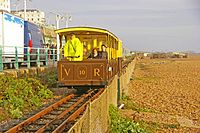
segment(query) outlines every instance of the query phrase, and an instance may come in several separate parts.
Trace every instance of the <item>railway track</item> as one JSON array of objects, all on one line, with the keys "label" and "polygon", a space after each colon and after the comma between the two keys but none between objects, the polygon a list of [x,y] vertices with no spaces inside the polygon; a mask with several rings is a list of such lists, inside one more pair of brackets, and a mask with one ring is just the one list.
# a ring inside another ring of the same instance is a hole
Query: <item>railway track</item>
[{"label": "railway track", "polygon": [[53,104],[49,106],[43,110],[32,116],[15,126],[4,132],[8,133],[23,132],[30,133],[34,132],[38,133],[47,132],[51,132],[56,133],[65,131],[69,130],[71,124],[70,123],[72,122],[82,114],[86,108],[87,104],[92,101],[96,98],[102,93],[104,89],[93,89],[84,94],[71,94]]}]

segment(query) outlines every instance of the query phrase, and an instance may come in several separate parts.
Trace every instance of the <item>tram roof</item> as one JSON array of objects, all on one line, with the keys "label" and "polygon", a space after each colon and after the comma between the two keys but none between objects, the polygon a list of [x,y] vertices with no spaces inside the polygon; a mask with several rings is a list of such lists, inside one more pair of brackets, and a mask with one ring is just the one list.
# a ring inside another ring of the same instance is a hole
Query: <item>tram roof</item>
[{"label": "tram roof", "polygon": [[64,34],[70,32],[68,33],[72,32],[70,33],[82,31],[91,32],[96,32],[110,35],[111,36],[117,40],[118,40],[120,39],[111,32],[105,29],[92,27],[70,27],[68,28],[64,28],[56,30],[55,31],[57,34],[64,35]]}]

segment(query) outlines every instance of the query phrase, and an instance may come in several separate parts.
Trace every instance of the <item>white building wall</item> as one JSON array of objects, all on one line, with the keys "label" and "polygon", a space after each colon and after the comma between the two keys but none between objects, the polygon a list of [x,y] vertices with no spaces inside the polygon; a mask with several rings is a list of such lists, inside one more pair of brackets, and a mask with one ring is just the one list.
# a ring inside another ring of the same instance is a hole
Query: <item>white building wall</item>
[{"label": "white building wall", "polygon": [[10,6],[10,0],[0,0],[0,10],[2,10],[10,12],[11,11]]},{"label": "white building wall", "polygon": [[[26,16],[28,21],[29,21],[34,23],[43,25],[45,22],[45,13],[41,11],[37,10],[27,10]],[[14,14],[20,17],[24,18],[24,11],[17,11],[13,12]]]}]

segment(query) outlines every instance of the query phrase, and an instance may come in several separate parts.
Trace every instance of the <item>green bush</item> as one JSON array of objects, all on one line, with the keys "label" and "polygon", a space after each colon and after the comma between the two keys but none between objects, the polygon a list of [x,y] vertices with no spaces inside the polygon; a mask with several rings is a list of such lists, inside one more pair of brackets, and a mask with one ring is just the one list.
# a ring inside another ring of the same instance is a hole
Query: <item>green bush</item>
[{"label": "green bush", "polygon": [[47,85],[48,88],[57,87],[57,69],[52,68],[54,69],[50,70],[49,70],[45,72],[41,73],[37,76],[37,79],[40,80],[43,85]]},{"label": "green bush", "polygon": [[9,113],[12,118],[18,118],[22,116],[24,110],[30,110],[41,105],[43,103],[41,103],[43,99],[51,98],[53,95],[53,93],[49,90],[48,90],[46,86],[42,85],[38,80],[31,78],[19,78],[17,79],[13,77],[5,76],[0,76],[0,105],[3,109]]},{"label": "green bush", "polygon": [[147,130],[141,128],[139,124],[140,123],[136,123],[129,119],[122,117],[118,111],[118,110],[115,106],[111,105],[109,108],[110,121],[111,131],[113,133],[149,133],[149,131],[145,131]]}]

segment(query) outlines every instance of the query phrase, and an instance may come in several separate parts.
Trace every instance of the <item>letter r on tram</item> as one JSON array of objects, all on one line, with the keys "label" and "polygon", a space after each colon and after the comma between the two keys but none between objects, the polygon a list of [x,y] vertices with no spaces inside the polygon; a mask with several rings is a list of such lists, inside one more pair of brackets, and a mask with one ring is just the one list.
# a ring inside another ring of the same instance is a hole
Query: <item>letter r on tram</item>
[{"label": "letter r on tram", "polygon": [[96,68],[94,70],[94,74],[95,78],[96,76],[100,76],[100,69]]}]

